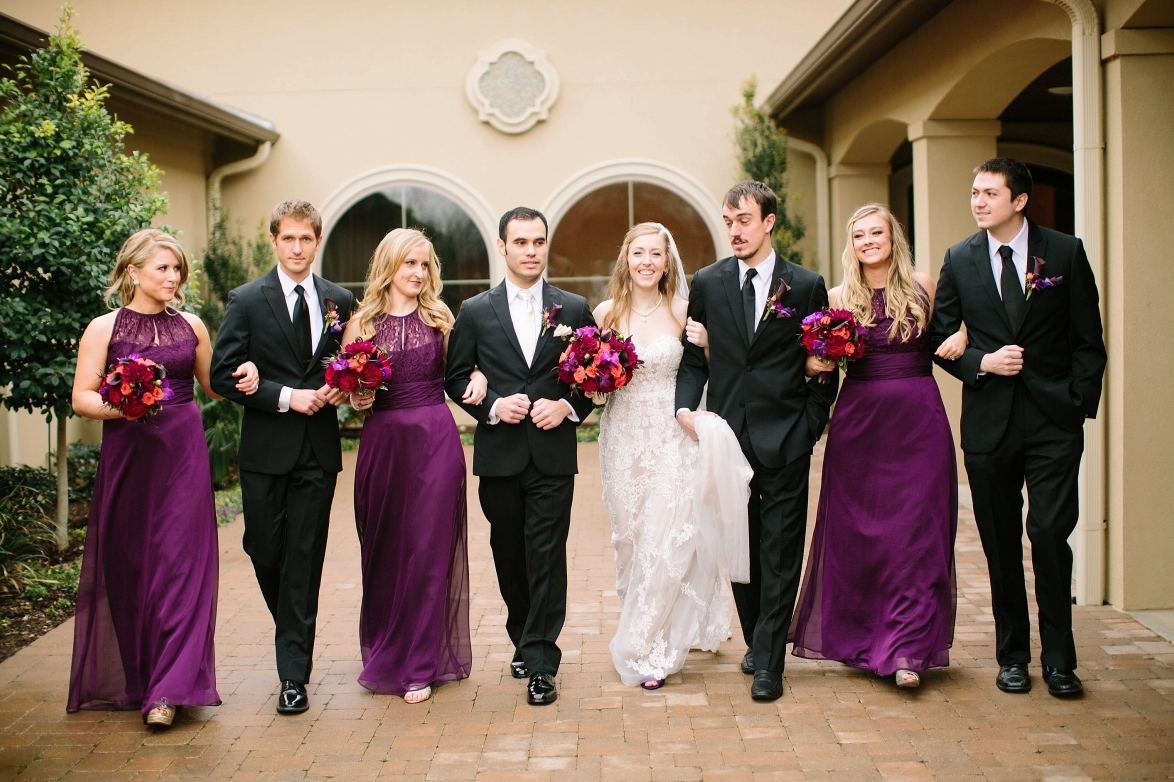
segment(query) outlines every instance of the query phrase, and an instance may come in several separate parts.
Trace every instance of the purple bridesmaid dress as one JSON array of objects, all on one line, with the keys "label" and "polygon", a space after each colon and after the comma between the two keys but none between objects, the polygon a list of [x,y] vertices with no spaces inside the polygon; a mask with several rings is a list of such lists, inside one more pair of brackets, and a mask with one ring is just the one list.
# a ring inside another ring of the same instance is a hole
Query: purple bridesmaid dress
[{"label": "purple bridesmaid dress", "polygon": [[364,423],[355,479],[355,517],[361,545],[363,592],[359,632],[364,667],[357,681],[373,692],[398,695],[442,682],[469,678],[472,660],[469,621],[469,583],[466,528],[466,465],[457,427],[444,399],[443,334],[425,325],[416,312],[403,317],[383,316],[376,320],[374,341],[390,355],[393,373],[388,390],[377,392],[372,414]]},{"label": "purple bridesmaid dress", "polygon": [[957,525],[957,472],[952,434],[932,369],[927,333],[914,332],[908,342],[889,342],[888,330],[893,320],[884,314],[884,289],[873,291],[872,309],[875,326],[868,330],[866,358],[850,363],[836,405],[827,440],[817,518],[802,589],[789,634],[795,657],[838,661],[888,676],[900,669],[917,671],[948,665],[956,611],[956,579],[953,550]]},{"label": "purple bridesmaid dress", "polygon": [[175,397],[163,403],[160,413],[143,421],[105,420],[78,591],[73,654],[67,710],[140,709],[144,716],[156,702],[177,706],[220,705],[216,686],[214,642],[218,581],[218,543],[208,456],[200,413],[193,399],[193,374],[197,337],[190,324],[174,309],[148,316],[125,308],[117,312],[107,354],[107,365],[136,353],[164,365]]}]

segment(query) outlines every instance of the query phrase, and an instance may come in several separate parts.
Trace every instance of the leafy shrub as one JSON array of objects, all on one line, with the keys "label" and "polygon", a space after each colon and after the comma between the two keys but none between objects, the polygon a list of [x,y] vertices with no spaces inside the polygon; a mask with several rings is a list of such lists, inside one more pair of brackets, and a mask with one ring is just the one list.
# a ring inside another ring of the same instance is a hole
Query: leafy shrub
[{"label": "leafy shrub", "polygon": [[224,526],[234,521],[237,515],[243,511],[243,502],[241,488],[237,486],[215,492],[215,503],[217,526]]},{"label": "leafy shrub", "polygon": [[[52,523],[47,511],[53,509],[55,497],[47,496],[43,490],[23,484],[9,485],[0,490],[0,579],[18,591],[25,580],[21,577],[20,565],[35,561],[43,561],[55,546]],[[11,479],[12,473],[24,471],[34,478],[43,479],[33,468],[4,468],[5,478]]]},{"label": "leafy shrub", "polygon": [[101,443],[87,444],[75,442],[68,447],[68,469],[71,500],[90,501],[92,497],[101,447]]},{"label": "leafy shrub", "polygon": [[219,488],[225,488],[236,482],[235,465],[239,445],[243,408],[227,399],[214,400],[207,396],[201,388],[197,388],[197,399],[204,427],[213,484]]},{"label": "leafy shrub", "polygon": [[32,583],[25,587],[23,594],[24,599],[34,602],[38,602],[44,599],[48,595],[48,591],[46,587],[37,583]]}]

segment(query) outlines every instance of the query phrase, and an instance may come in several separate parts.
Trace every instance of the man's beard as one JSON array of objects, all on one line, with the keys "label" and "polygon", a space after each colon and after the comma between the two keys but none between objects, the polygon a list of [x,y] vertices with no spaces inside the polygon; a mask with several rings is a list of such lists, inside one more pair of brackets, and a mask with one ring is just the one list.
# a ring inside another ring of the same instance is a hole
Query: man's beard
[{"label": "man's beard", "polygon": [[733,247],[733,252],[736,259],[744,261],[754,256],[758,252],[760,248],[752,248],[748,243],[740,246]]}]

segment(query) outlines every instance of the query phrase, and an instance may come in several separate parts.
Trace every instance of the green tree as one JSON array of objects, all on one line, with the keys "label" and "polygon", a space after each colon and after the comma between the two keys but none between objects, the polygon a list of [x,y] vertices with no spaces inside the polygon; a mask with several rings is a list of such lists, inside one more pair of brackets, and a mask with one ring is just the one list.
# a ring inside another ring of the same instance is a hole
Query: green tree
[{"label": "green tree", "polygon": [[773,247],[780,258],[799,264],[804,264],[803,254],[795,245],[805,234],[805,226],[800,215],[792,215],[788,210],[787,145],[785,132],[755,105],[756,79],[752,78],[743,85],[742,94],[743,102],[730,108],[736,122],[735,138],[741,172],[746,179],[762,182],[770,187],[778,197],[777,217],[772,239]]},{"label": "green tree", "polygon": [[0,237],[0,385],[10,388],[3,405],[12,409],[39,410],[57,420],[57,512],[55,535],[59,548],[67,546],[68,496],[66,421],[72,414],[71,395],[79,336],[90,320],[108,311],[102,296],[119,247],[132,232],[148,226],[156,215],[167,212],[166,197],[157,191],[160,171],[138,152],[126,153],[123,140],[133,129],[112,117],[104,107],[109,88],[91,81],[81,58],[84,47],[70,23],[73,11],[66,5],[46,47],[21,58],[0,85]]}]

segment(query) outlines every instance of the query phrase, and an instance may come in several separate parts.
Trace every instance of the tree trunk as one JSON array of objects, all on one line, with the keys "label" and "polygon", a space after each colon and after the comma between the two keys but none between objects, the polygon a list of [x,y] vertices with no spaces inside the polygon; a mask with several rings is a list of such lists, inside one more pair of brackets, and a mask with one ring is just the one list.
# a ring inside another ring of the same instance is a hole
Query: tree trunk
[{"label": "tree trunk", "polygon": [[54,531],[58,550],[64,552],[68,546],[69,487],[68,478],[68,442],[67,429],[68,417],[58,412],[56,416],[57,422],[57,451],[56,455],[57,483],[57,511]]}]

